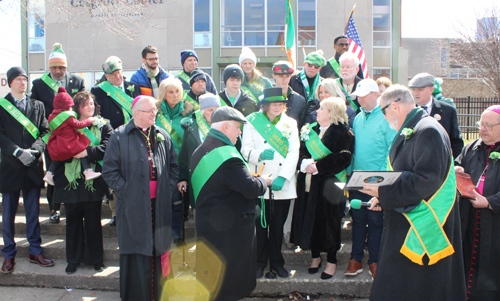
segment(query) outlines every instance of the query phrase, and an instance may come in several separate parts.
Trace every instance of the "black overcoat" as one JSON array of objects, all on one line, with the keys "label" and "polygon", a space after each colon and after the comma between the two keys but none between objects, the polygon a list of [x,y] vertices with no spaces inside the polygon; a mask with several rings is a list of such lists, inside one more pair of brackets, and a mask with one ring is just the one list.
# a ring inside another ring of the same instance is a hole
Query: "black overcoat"
[{"label": "black overcoat", "polygon": [[[77,180],[78,185],[76,189],[65,189],[69,183],[64,173],[65,171],[65,164],[60,164],[54,172],[55,192],[55,203],[70,203],[93,202],[101,201],[108,189],[108,187],[102,176],[93,180],[93,187],[96,191],[92,192],[85,187],[85,180],[83,176]],[[89,163],[95,163],[95,172],[102,172],[102,167],[97,161],[103,160],[108,142],[113,130],[108,121],[101,129],[101,140],[100,145],[94,146],[89,145],[86,149],[88,154],[87,156]],[[62,163],[71,162],[71,160],[68,160]]]},{"label": "black overcoat", "polygon": [[[242,160],[236,158],[225,161],[215,172],[205,184],[199,194],[196,206],[196,231],[198,239],[208,245],[219,257],[223,263],[221,283],[218,293],[212,292],[211,300],[238,300],[247,296],[256,287],[256,269],[257,263],[255,225],[255,206],[257,197],[264,195],[267,189],[265,180],[261,178],[255,178],[248,171]],[[215,275],[214,261],[206,259],[206,252],[197,247],[197,279],[204,284],[213,283]],[[192,156],[191,169],[194,170],[203,156],[215,148],[227,145],[215,137],[208,136]]]},{"label": "black overcoat", "polygon": [[[53,110],[53,99],[57,93],[51,88],[40,78],[33,80],[32,84],[31,93],[31,98],[39,100],[44,104],[45,108],[45,117],[48,119]],[[72,97],[79,92],[85,90],[84,80],[77,75],[68,73],[67,76],[66,86],[65,88],[68,94]],[[48,77],[51,77],[50,72]]]},{"label": "black overcoat", "polygon": [[399,252],[411,227],[404,214],[396,212],[394,208],[417,205],[424,199],[428,200],[441,186],[446,179],[452,162],[451,147],[446,132],[434,118],[430,118],[425,112],[421,111],[404,127],[414,129],[413,134],[405,142],[405,137],[401,135],[395,137],[395,142],[390,154],[390,161],[395,171],[403,171],[401,177],[392,185],[379,187],[379,197],[380,203],[384,210],[384,222],[380,253],[376,275],[371,290],[370,300],[406,300],[425,301],[465,300],[465,282],[460,233],[459,209],[456,201],[443,228],[454,249],[454,254],[443,259],[432,265],[428,265],[428,257],[424,256],[424,265],[418,265]]},{"label": "black overcoat", "polygon": [[[162,129],[154,125],[152,127],[154,161],[157,169],[157,190],[155,214],[155,229],[154,242],[152,234],[150,184],[150,166],[148,162],[147,147],[143,135],[135,125],[133,119],[125,125],[118,128],[110,137],[104,157],[102,176],[108,185],[113,189],[117,196],[116,205],[117,227],[120,254],[141,254],[147,256],[152,256],[154,246],[157,256],[163,254],[170,248],[171,240],[171,225],[172,209],[171,202],[174,190],[177,189],[178,171],[178,166],[176,162],[176,154],[170,136]],[[163,135],[163,141],[159,142],[156,138],[159,133]]]},{"label": "black overcoat", "polygon": [[[109,120],[111,125],[113,129],[117,129],[119,126],[123,125],[125,121],[122,108],[118,103],[99,87],[97,85],[91,89],[91,93],[95,96],[96,103],[100,106],[100,115],[105,118]],[[141,94],[140,85],[126,81],[124,81],[125,93],[133,99]],[[132,92],[127,88],[131,86],[134,87]]]},{"label": "black overcoat", "polygon": [[[483,192],[493,210],[485,209],[481,209],[481,218],[480,225],[481,229],[480,240],[480,247],[478,277],[478,290],[493,291],[500,291],[500,276],[499,272],[500,264],[500,181],[500,161],[495,162],[490,158],[488,169],[485,175],[486,179],[484,183]],[[457,165],[464,167],[464,171],[470,175],[474,184],[478,182],[485,168],[488,156],[489,150],[483,142],[479,139],[468,144],[456,160]],[[469,218],[472,213],[475,217],[476,210],[472,205],[469,199],[461,198],[460,205],[462,232],[463,239],[469,227],[475,227],[474,222]],[[500,152],[500,143],[496,143],[491,149],[491,152]],[[464,241],[463,244],[472,244],[472,241]]]},{"label": "black overcoat", "polygon": [[461,152],[464,146],[464,141],[463,141],[461,132],[459,127],[457,113],[455,108],[451,105],[442,101],[437,100],[433,97],[431,113],[430,116],[436,118],[446,131],[449,137],[452,149],[453,157],[456,158]]},{"label": "black overcoat", "polygon": [[[0,193],[4,193],[43,187],[44,183],[42,179],[44,175],[41,154],[45,151],[46,145],[41,138],[49,132],[48,122],[45,116],[45,111],[43,103],[26,96],[27,103],[25,116],[37,127],[40,133],[37,140],[13,117],[2,107],[0,107],[0,147],[1,151],[0,174]],[[30,166],[26,166],[16,157],[13,154],[17,148],[26,149],[33,149],[38,151],[35,161],[30,164]],[[15,101],[10,93],[4,97],[14,105]]]},{"label": "black overcoat", "polygon": [[[258,109],[257,105],[253,99],[246,93],[244,92],[240,89],[241,94],[234,108],[242,113],[245,117],[254,112],[258,111]],[[225,92],[225,90],[224,90],[219,93],[220,98],[224,101],[227,106],[229,106],[233,107]]]},{"label": "black overcoat", "polygon": [[179,181],[186,181],[188,184],[188,194],[190,202],[191,207],[195,208],[194,196],[191,181],[191,176],[192,170],[190,169],[192,156],[194,152],[202,142],[199,133],[199,129],[198,125],[196,121],[196,117],[193,113],[192,116],[184,118],[181,122],[181,125],[184,129],[184,133],[182,145],[178,156],[179,170]]},{"label": "black overcoat", "polygon": [[[340,250],[341,226],[341,202],[344,192],[334,184],[340,181],[334,176],[350,165],[354,149],[354,136],[346,124],[332,124],[326,131],[321,141],[332,153],[317,161],[316,166],[319,174],[312,175],[309,194],[305,190],[305,173],[300,172],[297,181],[297,198],[295,202],[292,224],[292,242],[306,250],[310,249],[326,252]],[[298,163],[299,170],[302,160],[312,158],[303,140],[300,147],[300,155]],[[318,123],[313,129],[316,133],[320,132]]]}]

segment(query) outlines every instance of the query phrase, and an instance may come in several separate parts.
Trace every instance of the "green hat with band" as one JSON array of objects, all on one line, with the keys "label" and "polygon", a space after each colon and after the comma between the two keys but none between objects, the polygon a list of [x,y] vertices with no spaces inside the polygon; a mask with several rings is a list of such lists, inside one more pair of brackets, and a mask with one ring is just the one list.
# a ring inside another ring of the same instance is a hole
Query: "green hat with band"
[{"label": "green hat with band", "polygon": [[115,56],[111,56],[107,58],[105,63],[102,66],[103,72],[106,74],[111,74],[116,71],[118,70],[122,70],[122,63],[120,59],[117,57]]},{"label": "green hat with band", "polygon": [[273,88],[268,88],[264,89],[264,93],[263,98],[260,102],[260,103],[265,104],[283,102],[287,102],[287,100],[284,96],[283,93],[283,89],[280,87],[271,87]]},{"label": "green hat with band", "polygon": [[321,50],[317,52],[312,52],[307,55],[305,61],[303,62],[318,66],[323,67],[326,65],[326,61]]}]

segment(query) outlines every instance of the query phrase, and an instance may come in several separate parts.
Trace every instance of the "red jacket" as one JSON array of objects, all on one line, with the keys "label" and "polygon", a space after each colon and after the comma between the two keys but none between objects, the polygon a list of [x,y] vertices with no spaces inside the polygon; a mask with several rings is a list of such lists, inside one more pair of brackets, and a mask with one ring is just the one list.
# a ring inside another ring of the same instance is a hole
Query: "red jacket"
[{"label": "red jacket", "polygon": [[[91,125],[91,120],[86,120],[81,122],[73,117],[69,117],[57,128],[53,132],[48,141],[47,148],[53,161],[64,161],[73,157],[87,148],[90,143],[90,139],[76,129],[82,129]],[[57,116],[63,110],[54,109],[53,113],[49,117],[49,122]]]}]

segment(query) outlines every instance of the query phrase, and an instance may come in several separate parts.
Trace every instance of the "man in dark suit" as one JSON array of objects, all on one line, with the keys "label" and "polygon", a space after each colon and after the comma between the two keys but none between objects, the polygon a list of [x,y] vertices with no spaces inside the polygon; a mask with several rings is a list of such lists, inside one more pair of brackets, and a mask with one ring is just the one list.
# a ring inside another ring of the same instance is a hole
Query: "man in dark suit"
[{"label": "man in dark suit", "polygon": [[15,230],[15,221],[21,190],[23,196],[26,218],[26,235],[29,246],[30,262],[45,266],[55,265],[53,261],[45,258],[42,253],[39,218],[39,206],[40,192],[43,185],[43,168],[41,156],[46,146],[41,137],[48,133],[48,124],[44,114],[44,107],[41,102],[31,99],[25,93],[28,77],[22,67],[13,67],[7,71],[7,79],[11,92],[0,100],[0,146],[1,150],[0,175],[0,192],[2,196],[2,234],[5,246],[1,250],[4,258],[4,262],[1,269],[1,273],[11,273],[14,269],[17,250],[14,238]]},{"label": "man in dark suit", "polygon": [[412,92],[412,94],[417,105],[423,108],[430,116],[435,118],[445,129],[449,137],[452,147],[453,157],[456,158],[461,152],[464,145],[461,132],[459,127],[457,113],[454,107],[442,101],[436,100],[432,95],[434,88],[434,84],[435,80],[433,76],[427,73],[421,73],[414,76],[408,85]]},{"label": "man in dark suit", "polygon": [[[50,71],[49,73],[45,73],[41,78],[32,81],[31,98],[41,101],[45,107],[45,119],[53,112],[53,100],[57,92],[59,87],[64,87],[69,95],[72,97],[79,92],[85,90],[84,81],[82,78],[76,75],[67,73],[67,59],[60,43],[54,43],[52,52],[49,57],[48,64]],[[50,223],[59,223],[60,215],[60,204],[55,204],[53,198],[53,186],[49,185],[48,184],[46,193],[49,206],[52,212],[50,219]],[[45,150],[45,161],[46,171],[50,166],[52,161],[47,150]]]},{"label": "man in dark suit", "polygon": [[456,186],[450,142],[445,131],[434,118],[430,118],[422,108],[416,107],[409,90],[401,85],[392,85],[380,97],[381,110],[392,128],[398,131],[390,148],[388,162],[389,169],[403,172],[392,185],[378,187],[365,185],[361,192],[374,196],[370,210],[379,204],[384,211],[383,231],[376,277],[373,283],[370,297],[371,301],[386,300],[466,300],[466,294],[460,231],[460,221],[458,204],[455,200]]},{"label": "man in dark suit", "polygon": [[[340,74],[340,63],[339,59],[341,55],[347,52],[349,48],[349,38],[344,35],[340,35],[335,38],[333,46],[336,52],[334,57],[331,58],[327,61],[326,66],[323,67],[320,72],[320,76],[323,78],[337,78],[341,77]],[[360,63],[359,68],[357,72],[357,76],[362,79],[364,78],[363,72]]]},{"label": "man in dark suit", "polygon": [[[95,96],[96,103],[100,106],[100,113],[102,117],[110,120],[111,126],[115,129],[122,125],[127,123],[131,118],[131,108],[132,100],[141,94],[141,90],[139,85],[124,80],[122,72],[122,62],[117,56],[112,56],[107,58],[106,62],[102,66],[105,75],[106,81],[102,82],[91,89],[91,93]],[[109,225],[116,226],[115,199],[115,194],[109,201],[109,205],[112,212],[112,218]]]}]

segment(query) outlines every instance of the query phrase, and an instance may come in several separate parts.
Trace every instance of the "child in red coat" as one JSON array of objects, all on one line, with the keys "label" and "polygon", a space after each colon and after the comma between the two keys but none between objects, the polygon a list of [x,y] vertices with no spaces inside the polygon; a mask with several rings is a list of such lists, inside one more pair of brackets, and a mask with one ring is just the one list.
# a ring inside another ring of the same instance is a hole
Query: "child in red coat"
[{"label": "child in red coat", "polygon": [[[53,173],[61,162],[71,159],[76,155],[86,150],[90,143],[90,139],[83,133],[77,130],[90,126],[96,119],[96,117],[91,117],[84,121],[80,122],[74,116],[69,116],[56,128],[52,130],[52,133],[48,141],[47,146],[50,156],[53,161],[43,180],[53,186]],[[66,93],[65,88],[60,87],[57,94],[54,99],[53,104],[54,108],[48,119],[49,124],[59,115],[64,112],[70,111],[74,103],[70,95]],[[80,159],[83,172],[86,180],[92,180],[101,176],[101,173],[93,171],[86,157]],[[66,113],[60,116],[67,116]]]}]

